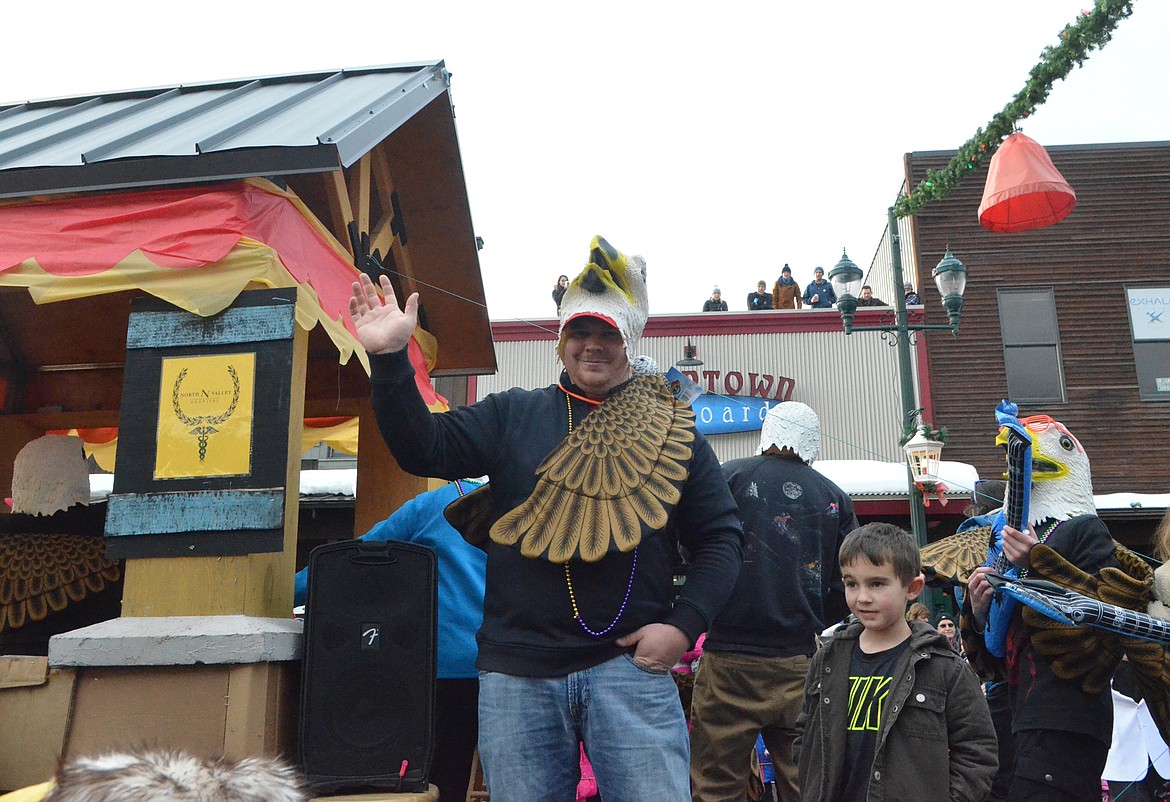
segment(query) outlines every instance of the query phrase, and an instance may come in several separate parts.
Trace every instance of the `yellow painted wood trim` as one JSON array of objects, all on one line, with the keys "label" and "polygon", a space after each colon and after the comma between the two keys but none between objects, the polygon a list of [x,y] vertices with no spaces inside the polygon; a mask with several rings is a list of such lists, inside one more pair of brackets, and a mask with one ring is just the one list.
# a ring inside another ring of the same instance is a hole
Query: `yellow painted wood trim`
[{"label": "yellow painted wood trim", "polygon": [[381,218],[370,233],[370,252],[372,253],[376,250],[383,255],[390,252],[395,240],[391,225],[393,217],[391,212],[387,212]]},{"label": "yellow painted wood trim", "polygon": [[351,191],[356,193],[356,199],[350,201],[355,208],[356,220],[360,232],[369,232],[370,222],[371,176],[371,155],[367,152],[359,161],[352,172]]},{"label": "yellow painted wood trim", "polygon": [[329,203],[333,234],[344,247],[352,260],[353,254],[347,228],[348,222],[353,219],[353,212],[344,172],[341,168],[326,175],[325,182],[326,193]]}]

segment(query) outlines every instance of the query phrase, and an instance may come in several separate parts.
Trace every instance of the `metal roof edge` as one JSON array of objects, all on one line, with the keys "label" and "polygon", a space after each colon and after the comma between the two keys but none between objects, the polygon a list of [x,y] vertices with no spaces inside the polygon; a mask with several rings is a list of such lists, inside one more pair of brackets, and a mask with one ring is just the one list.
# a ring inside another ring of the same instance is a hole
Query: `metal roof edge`
[{"label": "metal roof edge", "polygon": [[386,101],[380,110],[368,109],[353,115],[330,131],[326,131],[322,143],[336,146],[339,160],[344,167],[349,167],[367,153],[435,99],[448,92],[450,84],[450,74],[440,65],[425,73],[421,71],[396,92],[401,96],[394,98],[379,98]]},{"label": "metal roof edge", "polygon": [[65,103],[100,98],[104,100],[140,97],[149,97],[158,93],[175,89],[185,90],[203,90],[221,88],[233,88],[252,82],[278,82],[311,79],[315,77],[322,79],[334,74],[366,74],[378,72],[407,72],[445,66],[443,60],[424,61],[361,67],[314,70],[297,73],[288,73],[227,79],[217,79],[199,82],[171,84],[151,87],[85,93],[24,100],[0,101],[0,112],[16,107],[37,108]]},{"label": "metal roof edge", "polygon": [[[79,192],[94,193],[176,184],[209,183],[253,177],[334,171],[338,168],[337,149],[331,145],[288,147],[281,146],[221,151],[193,156],[173,156],[102,161],[81,165],[21,168],[2,172],[0,198],[21,198]],[[128,170],[129,165],[150,169]],[[170,167],[164,178],[160,181],[160,173]]]}]

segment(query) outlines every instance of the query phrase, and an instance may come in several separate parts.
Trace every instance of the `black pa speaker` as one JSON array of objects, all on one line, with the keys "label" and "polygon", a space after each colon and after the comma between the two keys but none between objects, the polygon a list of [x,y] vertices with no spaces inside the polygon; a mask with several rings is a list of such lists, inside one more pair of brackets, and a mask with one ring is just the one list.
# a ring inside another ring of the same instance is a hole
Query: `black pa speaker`
[{"label": "black pa speaker", "polygon": [[319,546],[310,554],[305,619],[299,746],[301,764],[314,793],[391,791],[395,792],[425,792],[433,754],[437,600],[436,559],[432,549],[409,543],[353,540]]}]

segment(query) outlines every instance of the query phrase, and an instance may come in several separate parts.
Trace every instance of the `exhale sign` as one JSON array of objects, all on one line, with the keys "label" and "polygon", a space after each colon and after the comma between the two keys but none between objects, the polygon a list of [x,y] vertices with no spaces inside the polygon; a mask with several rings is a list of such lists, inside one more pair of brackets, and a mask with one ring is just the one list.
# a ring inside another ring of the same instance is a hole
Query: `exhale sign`
[{"label": "exhale sign", "polygon": [[1170,287],[1146,288],[1136,288],[1128,287],[1126,292],[1132,332],[1134,341],[1170,340]]},{"label": "exhale sign", "polygon": [[1126,286],[1125,290],[1131,328],[1135,370],[1137,376],[1139,396],[1143,401],[1170,402],[1170,286],[1152,287],[1138,287]]}]

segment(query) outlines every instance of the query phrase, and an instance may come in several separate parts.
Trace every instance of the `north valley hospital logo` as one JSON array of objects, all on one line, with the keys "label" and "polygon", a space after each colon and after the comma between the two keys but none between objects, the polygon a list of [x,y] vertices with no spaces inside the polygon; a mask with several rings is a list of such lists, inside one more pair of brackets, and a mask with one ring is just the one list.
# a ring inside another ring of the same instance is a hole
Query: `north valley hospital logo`
[{"label": "north valley hospital logo", "polygon": [[[177,376],[172,389],[172,407],[177,419],[190,428],[190,433],[198,438],[199,463],[205,462],[210,435],[218,432],[217,426],[222,426],[236,410],[240,397],[240,382],[238,373],[233,365],[227,365],[227,371],[232,382],[232,390],[222,389],[211,390],[205,389],[184,392],[182,386],[189,370],[184,367]],[[190,414],[197,409],[208,410],[208,414]]]}]

